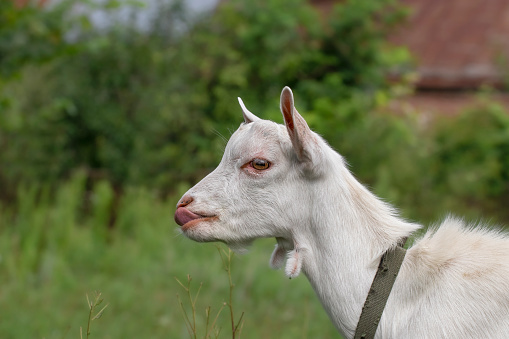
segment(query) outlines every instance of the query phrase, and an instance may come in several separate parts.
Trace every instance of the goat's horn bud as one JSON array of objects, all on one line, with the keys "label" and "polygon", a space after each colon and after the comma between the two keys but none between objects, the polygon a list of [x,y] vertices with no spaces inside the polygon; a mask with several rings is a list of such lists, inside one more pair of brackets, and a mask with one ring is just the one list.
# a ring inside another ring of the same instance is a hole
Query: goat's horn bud
[{"label": "goat's horn bud", "polygon": [[238,99],[238,100],[243,112],[245,123],[250,123],[255,121],[260,120],[260,119],[248,110],[239,96]]}]

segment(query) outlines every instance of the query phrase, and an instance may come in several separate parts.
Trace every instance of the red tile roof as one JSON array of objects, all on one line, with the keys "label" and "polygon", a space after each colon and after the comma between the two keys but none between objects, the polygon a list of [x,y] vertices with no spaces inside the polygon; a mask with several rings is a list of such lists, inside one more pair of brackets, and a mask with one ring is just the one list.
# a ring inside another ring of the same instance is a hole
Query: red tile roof
[{"label": "red tile roof", "polygon": [[39,0],[35,1],[27,0],[14,0],[14,3],[19,7],[23,7],[36,2],[37,6],[42,7],[46,4],[48,0]]},{"label": "red tile roof", "polygon": [[505,0],[402,0],[411,10],[408,22],[390,39],[394,42],[407,46],[416,59],[419,76],[418,87],[423,88],[475,88],[483,84],[500,85],[509,73],[509,1]]},{"label": "red tile roof", "polygon": [[[418,88],[435,89],[464,89],[477,88],[484,84],[499,86],[503,83],[504,78],[509,80],[509,0],[399,0],[411,10],[407,22],[389,40],[398,44],[407,46],[415,58],[419,80],[416,84]],[[324,13],[329,13],[332,6],[342,0],[309,0]]]}]

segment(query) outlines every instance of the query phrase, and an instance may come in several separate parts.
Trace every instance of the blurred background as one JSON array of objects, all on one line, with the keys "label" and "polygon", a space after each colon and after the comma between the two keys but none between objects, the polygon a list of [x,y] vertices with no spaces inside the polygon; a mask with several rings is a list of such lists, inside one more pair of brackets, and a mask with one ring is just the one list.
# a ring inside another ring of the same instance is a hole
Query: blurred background
[{"label": "blurred background", "polygon": [[[304,277],[290,281],[267,267],[274,240],[259,240],[248,255],[233,257],[231,275],[235,287],[230,291],[228,273],[215,244],[196,244],[178,235],[173,218],[177,198],[216,166],[229,136],[243,120],[236,98],[241,96],[249,109],[262,118],[283,122],[278,109],[280,90],[287,85],[293,89],[298,109],[312,127],[346,158],[356,176],[380,197],[398,207],[404,217],[427,225],[439,222],[449,213],[494,224],[509,224],[509,39],[509,2],[502,0],[352,0],[330,1],[278,0],[167,0],[139,1],[1,0],[0,9],[0,338],[78,338],[82,326],[85,338],[89,311],[86,296],[98,290],[109,305],[100,319],[93,320],[90,338],[204,338],[211,327],[211,338],[232,338],[229,308],[224,305],[232,294],[235,320],[242,316],[241,338],[339,338]],[[203,283],[195,305],[196,336],[188,330],[183,310],[192,315],[192,304],[175,277],[186,285],[190,274],[193,297]],[[213,314],[207,325],[206,308]],[[222,309],[213,327],[211,319]]]}]

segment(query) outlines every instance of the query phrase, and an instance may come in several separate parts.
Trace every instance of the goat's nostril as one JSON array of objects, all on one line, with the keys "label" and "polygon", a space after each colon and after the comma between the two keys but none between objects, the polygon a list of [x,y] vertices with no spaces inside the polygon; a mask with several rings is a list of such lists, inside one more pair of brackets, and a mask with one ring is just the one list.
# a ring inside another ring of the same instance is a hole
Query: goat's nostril
[{"label": "goat's nostril", "polygon": [[190,196],[186,196],[182,197],[177,206],[177,208],[186,206],[190,204],[194,199]]}]

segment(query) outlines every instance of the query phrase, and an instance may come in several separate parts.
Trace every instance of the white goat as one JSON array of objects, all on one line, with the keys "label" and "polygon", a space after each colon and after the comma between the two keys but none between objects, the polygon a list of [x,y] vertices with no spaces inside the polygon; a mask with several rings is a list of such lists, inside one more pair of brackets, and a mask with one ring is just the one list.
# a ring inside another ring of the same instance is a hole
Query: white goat
[{"label": "white goat", "polygon": [[[245,121],[231,137],[218,167],[184,195],[178,204],[175,219],[185,236],[199,242],[222,241],[234,249],[243,249],[257,238],[276,237],[277,244],[271,258],[271,267],[278,268],[283,265],[286,257],[286,276],[296,277],[302,269],[337,329],[347,338],[353,337],[360,314],[382,254],[421,226],[400,219],[394,209],[377,198],[358,182],[346,167],[342,158],[319,136],[310,130],[305,121],[295,109],[291,90],[285,86],[281,95],[281,110],[286,126],[260,119],[247,110],[239,98]],[[375,338],[509,338],[509,238],[505,234],[482,227],[468,228],[459,219],[447,218],[440,227],[428,232],[408,250],[378,326]]]}]

